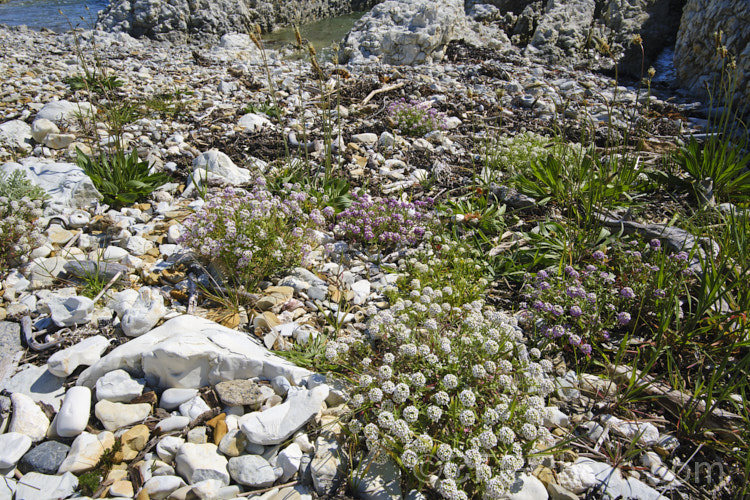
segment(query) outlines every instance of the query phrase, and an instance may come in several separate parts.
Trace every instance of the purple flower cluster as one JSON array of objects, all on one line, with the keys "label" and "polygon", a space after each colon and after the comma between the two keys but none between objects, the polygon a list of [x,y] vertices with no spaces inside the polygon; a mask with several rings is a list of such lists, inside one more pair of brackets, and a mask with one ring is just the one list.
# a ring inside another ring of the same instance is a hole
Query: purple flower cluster
[{"label": "purple flower cluster", "polygon": [[405,135],[415,137],[421,137],[428,133],[445,128],[445,115],[432,108],[430,101],[420,101],[412,100],[408,101],[403,98],[390,104],[388,108],[388,116],[396,123],[396,127]]},{"label": "purple flower cluster", "polygon": [[229,187],[213,195],[204,207],[184,221],[185,230],[178,242],[191,249],[200,261],[218,266],[226,275],[240,284],[252,289],[264,278],[279,269],[299,264],[301,260],[311,249],[308,229],[324,224],[324,217],[317,209],[307,214],[301,209],[307,194],[293,191],[283,200],[265,189],[265,181],[260,178],[250,192]]},{"label": "purple flower cluster", "polygon": [[577,269],[568,264],[557,277],[543,270],[529,280],[524,297],[526,316],[537,327],[539,332],[551,339],[567,339],[562,345],[574,346],[588,356],[592,349],[590,343],[599,339],[608,339],[611,330],[639,328],[650,322],[660,314],[660,308],[672,308],[675,301],[668,299],[667,286],[672,294],[684,289],[683,284],[691,277],[686,272],[689,256],[684,252],[668,256],[663,250],[659,239],[654,239],[641,250],[626,249],[621,245],[613,246],[607,254],[599,250],[592,254],[593,263]]},{"label": "purple flower cluster", "polygon": [[331,228],[336,236],[354,242],[358,242],[365,246],[373,246],[383,249],[392,249],[402,245],[412,246],[421,241],[428,228],[436,223],[436,218],[430,209],[433,204],[433,200],[429,199],[425,201],[405,202],[395,198],[374,199],[367,195],[353,194],[351,206],[338,214],[336,222]]}]

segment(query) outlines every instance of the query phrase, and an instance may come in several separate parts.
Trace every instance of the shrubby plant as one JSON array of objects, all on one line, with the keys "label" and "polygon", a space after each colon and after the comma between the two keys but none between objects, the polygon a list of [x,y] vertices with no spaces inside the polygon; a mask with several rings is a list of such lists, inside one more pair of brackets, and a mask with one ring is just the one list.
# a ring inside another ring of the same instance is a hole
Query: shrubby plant
[{"label": "shrubby plant", "polygon": [[421,137],[430,132],[440,130],[445,128],[445,115],[431,107],[431,103],[428,101],[407,100],[403,98],[390,104],[388,108],[388,116],[392,119],[395,124],[395,128],[399,129],[402,134],[413,137]]},{"label": "shrubby plant", "polygon": [[44,200],[47,196],[44,189],[31,183],[26,177],[23,171],[19,170],[15,170],[9,174],[0,171],[0,197],[5,197],[11,200],[19,200],[25,197],[34,200]]},{"label": "shrubby plant", "polygon": [[592,262],[581,269],[568,265],[557,275],[544,271],[538,272],[525,287],[525,302],[521,304],[529,323],[535,326],[537,332],[564,347],[573,348],[589,356],[592,351],[592,343],[609,339],[613,331],[620,330],[656,329],[656,325],[665,318],[673,318],[673,312],[680,309],[680,298],[688,294],[687,286],[693,279],[686,252],[668,255],[662,248],[660,240],[652,239],[642,251],[614,246],[609,257],[599,249],[592,254]]},{"label": "shrubby plant", "polygon": [[33,200],[27,197],[23,197],[19,200],[9,198],[5,196],[0,196],[0,276],[5,274],[9,267],[27,260],[32,249],[44,243],[41,234],[42,229],[38,221],[42,214],[42,201],[38,199]]},{"label": "shrubby plant", "polygon": [[412,289],[413,298],[398,301],[388,309],[379,312],[372,306],[367,328],[379,349],[372,351],[366,339],[340,339],[327,346],[329,359],[338,359],[361,369],[357,387],[353,390],[352,405],[357,409],[348,427],[366,446],[374,460],[383,461],[392,456],[413,483],[434,488],[441,497],[449,499],[484,498],[502,498],[515,478],[515,473],[525,466],[533,467],[540,462],[539,452],[551,443],[550,434],[542,423],[546,411],[545,398],[555,387],[548,374],[552,369],[552,363],[541,359],[539,349],[527,350],[515,319],[477,301],[454,307],[448,302],[455,293],[448,288],[436,289],[421,287],[415,282]]},{"label": "shrubby plant", "polygon": [[392,291],[394,297],[402,294],[407,299],[412,291],[411,285],[418,282],[423,287],[440,290],[448,284],[447,293],[443,294],[443,300],[452,306],[456,306],[479,299],[487,289],[488,283],[485,277],[486,266],[475,249],[463,242],[456,242],[427,232],[424,239],[428,242],[427,248],[413,251],[409,256],[398,262],[399,270],[403,275],[397,282],[398,291]]},{"label": "shrubby plant", "polygon": [[384,250],[392,249],[403,245],[414,246],[420,242],[430,227],[436,223],[436,218],[430,209],[434,202],[430,197],[424,201],[407,202],[394,198],[373,198],[366,194],[352,194],[352,203],[348,208],[337,214],[335,223],[330,226],[336,236],[350,241],[359,243],[366,247],[374,247]]},{"label": "shrubby plant", "polygon": [[179,242],[191,248],[200,261],[216,266],[231,280],[251,290],[255,289],[262,279],[276,271],[298,265],[312,249],[313,241],[309,229],[324,225],[325,220],[320,211],[314,209],[308,214],[301,209],[307,197],[305,193],[292,190],[290,185],[288,196],[283,199],[270,193],[263,178],[258,178],[252,190],[248,191],[229,187],[212,197],[204,207],[185,221],[185,231]]}]

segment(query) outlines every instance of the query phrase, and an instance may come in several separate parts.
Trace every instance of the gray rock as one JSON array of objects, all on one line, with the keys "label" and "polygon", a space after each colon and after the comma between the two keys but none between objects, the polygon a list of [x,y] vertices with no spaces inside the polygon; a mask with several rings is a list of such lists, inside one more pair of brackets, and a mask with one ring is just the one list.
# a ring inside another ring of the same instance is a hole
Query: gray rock
[{"label": "gray rock", "polygon": [[411,65],[440,61],[444,55],[444,48],[451,40],[461,38],[469,31],[463,0],[445,0],[438,2],[431,0],[388,0],[379,4],[359,20],[344,39],[340,52],[341,61],[360,64],[378,60],[384,63],[398,65]]},{"label": "gray rock", "polygon": [[259,409],[265,397],[258,384],[249,380],[240,379],[229,381],[221,382],[216,385],[215,389],[221,401],[228,406],[248,406],[255,411]]},{"label": "gray rock", "polygon": [[0,124],[0,145],[6,145],[10,148],[16,150],[31,151],[33,147],[31,144],[32,136],[31,127],[26,123],[20,120],[11,120]]},{"label": "gray rock", "polygon": [[66,457],[70,449],[68,445],[55,441],[46,441],[33,448],[24,455],[18,465],[18,469],[24,474],[31,472],[35,472],[52,475],[56,474],[60,466]]},{"label": "gray rock", "polygon": [[[675,46],[674,62],[681,85],[701,95],[706,96],[705,84],[712,84],[721,78],[722,65],[728,61],[717,58],[714,33],[723,29],[724,35],[722,42],[737,63],[737,76],[735,102],[747,102],[750,97],[750,11],[746,0],[687,0],[682,11],[682,16]],[[717,89],[712,88],[715,98]]]},{"label": "gray rock", "polygon": [[11,370],[13,370],[18,361],[13,361],[15,354],[22,350],[20,325],[16,322],[0,321],[0,382],[13,374]]},{"label": "gray rock", "polygon": [[25,364],[20,367],[19,371],[15,375],[5,382],[5,389],[9,392],[13,393],[17,392],[28,394],[35,401],[41,401],[52,406],[56,411],[60,408],[65,392],[64,386],[65,378],[55,376],[49,372],[46,365],[38,367],[30,364]]},{"label": "gray rock", "polygon": [[229,473],[233,480],[242,485],[257,488],[262,488],[270,486],[275,482],[278,477],[270,463],[265,459],[258,455],[244,455],[242,456],[230,458],[227,466]]},{"label": "gray rock", "polygon": [[61,475],[48,475],[35,472],[29,472],[22,477],[16,484],[16,499],[21,500],[45,500],[61,498],[66,498],[72,495],[78,485],[78,479],[74,474],[67,472]]},{"label": "gray rock", "polygon": [[207,182],[216,182],[233,185],[240,185],[250,183],[252,179],[249,169],[237,167],[231,159],[225,154],[219,151],[211,150],[201,154],[193,160],[193,172],[188,186],[182,195],[185,196],[198,186],[203,186]]},{"label": "gray rock", "polygon": [[60,132],[60,130],[55,123],[48,119],[44,118],[39,118],[34,121],[31,127],[31,134],[35,141],[39,143],[43,143],[48,134],[56,134]]}]

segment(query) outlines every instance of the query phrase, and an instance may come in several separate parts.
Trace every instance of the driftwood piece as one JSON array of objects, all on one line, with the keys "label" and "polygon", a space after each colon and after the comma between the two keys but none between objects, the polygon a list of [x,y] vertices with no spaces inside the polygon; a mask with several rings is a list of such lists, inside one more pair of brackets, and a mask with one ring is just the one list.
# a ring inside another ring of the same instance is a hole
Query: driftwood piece
[{"label": "driftwood piece", "polygon": [[[45,343],[41,343],[37,342],[32,331],[32,324],[30,316],[24,316],[21,320],[21,326],[25,342],[32,350],[39,352],[61,344],[62,340],[62,337],[58,331],[55,335],[55,339]],[[46,332],[42,331],[37,333],[37,335],[45,333]]]},{"label": "driftwood piece", "polygon": [[365,98],[360,104],[362,106],[366,106],[373,97],[378,94],[387,92],[398,89],[404,86],[405,82],[400,83],[396,84],[379,88],[372,91]]},{"label": "driftwood piece", "polygon": [[[635,384],[642,389],[646,394],[660,397],[670,408],[674,413],[679,414],[685,407],[692,407],[698,413],[704,414],[707,410],[705,401],[694,399],[692,395],[674,389],[666,383],[660,382],[650,375],[643,375],[640,370],[635,370]],[[714,429],[723,429],[731,432],[738,429],[737,424],[743,422],[743,416],[718,408],[712,408],[706,419],[707,424]],[[619,365],[610,365],[609,370],[614,380],[623,383],[630,381],[633,375],[633,369],[627,366]]]}]

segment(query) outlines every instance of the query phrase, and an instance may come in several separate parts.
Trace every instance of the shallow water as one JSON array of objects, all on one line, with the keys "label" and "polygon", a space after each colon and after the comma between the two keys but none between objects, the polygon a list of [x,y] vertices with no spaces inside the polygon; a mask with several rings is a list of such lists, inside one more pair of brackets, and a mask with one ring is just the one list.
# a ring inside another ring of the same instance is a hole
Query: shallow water
[{"label": "shallow water", "polygon": [[[358,12],[322,20],[300,26],[300,33],[303,38],[312,43],[316,50],[320,50],[331,45],[334,42],[339,42],[353,26],[364,14],[364,12]],[[275,47],[282,44],[292,43],[296,43],[293,28],[284,28],[263,36],[263,40],[267,43],[269,47]]]},{"label": "shallow water", "polygon": [[58,32],[68,31],[71,27],[91,28],[95,22],[98,12],[108,4],[108,0],[93,0],[89,2],[83,2],[79,0],[11,0],[6,3],[0,3],[0,24],[13,25],[25,25],[34,29],[46,28]]}]

